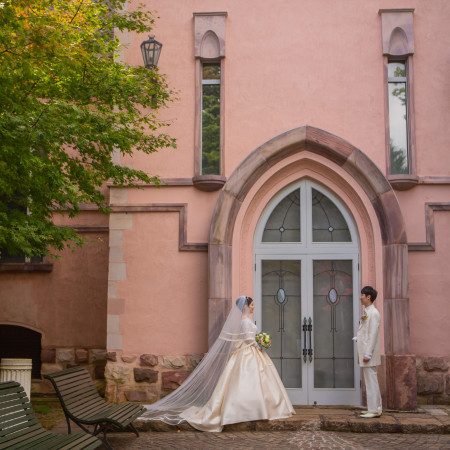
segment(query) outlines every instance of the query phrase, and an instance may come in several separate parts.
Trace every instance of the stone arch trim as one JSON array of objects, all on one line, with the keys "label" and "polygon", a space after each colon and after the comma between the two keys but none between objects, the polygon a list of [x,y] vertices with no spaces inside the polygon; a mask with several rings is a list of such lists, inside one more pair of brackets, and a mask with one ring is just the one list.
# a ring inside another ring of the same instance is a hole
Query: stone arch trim
[{"label": "stone arch trim", "polygon": [[[318,154],[344,169],[364,190],[377,216],[382,234],[383,255],[384,331],[386,362],[386,400],[388,406],[407,409],[415,408],[416,402],[415,376],[411,375],[414,358],[410,355],[408,277],[408,246],[403,217],[395,193],[385,176],[367,155],[346,141],[328,132],[311,126],[305,125],[283,133],[266,142],[249,154],[233,172],[224,186],[218,198],[212,217],[209,239],[209,300],[208,304],[209,324],[209,343],[214,342],[231,306],[231,279],[232,239],[235,220],[244,199],[256,180],[264,173],[284,158],[300,152],[307,151]],[[399,398],[395,392],[399,389],[407,390],[410,395]],[[400,373],[404,367],[410,368]]]},{"label": "stone arch trim", "polygon": [[31,325],[22,322],[18,322],[5,320],[4,321],[0,321],[0,325],[8,325],[20,327],[25,328],[27,329],[35,332],[41,334],[42,338],[44,335],[44,330],[41,329]]},{"label": "stone arch trim", "polygon": [[302,180],[309,180],[319,184],[335,194],[345,206],[357,228],[358,232],[359,247],[361,254],[361,273],[364,273],[364,279],[366,284],[378,286],[377,279],[381,280],[380,272],[381,264],[377,265],[375,255],[377,251],[376,244],[377,239],[381,250],[381,238],[376,239],[377,235],[381,236],[377,223],[376,214],[365,206],[364,202],[365,196],[361,189],[350,184],[340,168],[329,166],[328,161],[309,152],[303,152],[288,158],[280,163],[261,177],[252,188],[243,203],[237,216],[233,237],[232,268],[233,272],[232,293],[233,298],[237,293],[235,287],[239,286],[238,292],[251,292],[253,288],[254,269],[253,265],[255,238],[255,231],[261,219],[262,215],[276,194]]}]

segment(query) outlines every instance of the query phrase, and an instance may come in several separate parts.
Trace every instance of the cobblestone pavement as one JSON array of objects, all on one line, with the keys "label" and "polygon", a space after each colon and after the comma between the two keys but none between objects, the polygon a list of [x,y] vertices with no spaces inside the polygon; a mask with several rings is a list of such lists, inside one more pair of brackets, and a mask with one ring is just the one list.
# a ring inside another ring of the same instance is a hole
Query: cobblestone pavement
[{"label": "cobblestone pavement", "polygon": [[348,450],[397,449],[420,450],[427,449],[431,450],[450,449],[450,435],[440,434],[405,434],[383,433],[346,433],[321,431],[263,432],[235,432],[213,433],[189,432],[182,431],[177,433],[169,432],[151,432],[141,433],[139,439],[130,434],[113,433],[108,439],[115,450],[124,449],[215,449],[275,449],[279,450],[296,448],[305,449],[343,449]]}]

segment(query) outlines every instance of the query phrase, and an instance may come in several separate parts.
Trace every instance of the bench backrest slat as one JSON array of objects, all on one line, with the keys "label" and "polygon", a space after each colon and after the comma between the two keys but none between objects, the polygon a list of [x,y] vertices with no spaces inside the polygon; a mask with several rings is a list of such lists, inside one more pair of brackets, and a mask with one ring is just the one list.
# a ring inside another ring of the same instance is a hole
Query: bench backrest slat
[{"label": "bench backrest slat", "polygon": [[99,439],[88,434],[82,435],[78,434],[64,435],[54,434],[44,429],[37,419],[23,387],[18,382],[0,382],[0,450],[9,449],[31,449],[35,450],[62,449],[68,450],[83,449],[93,449],[98,447],[102,443]]},{"label": "bench backrest slat", "polygon": [[43,376],[51,381],[57,393],[65,412],[71,417],[83,415],[102,410],[111,406],[102,399],[94,385],[88,372],[84,368],[76,367],[66,370]]},{"label": "bench backrest slat", "polygon": [[20,443],[24,441],[31,441],[37,437],[37,436],[42,435],[47,433],[43,427],[35,425],[34,427],[29,427],[22,430],[14,434],[9,435],[4,438],[0,440],[0,449],[9,448],[14,445]]},{"label": "bench backrest slat", "polygon": [[35,415],[22,386],[18,383],[14,382],[5,382],[0,384],[0,442],[2,445],[6,442],[28,432],[39,432],[39,430],[45,431],[36,419]]}]

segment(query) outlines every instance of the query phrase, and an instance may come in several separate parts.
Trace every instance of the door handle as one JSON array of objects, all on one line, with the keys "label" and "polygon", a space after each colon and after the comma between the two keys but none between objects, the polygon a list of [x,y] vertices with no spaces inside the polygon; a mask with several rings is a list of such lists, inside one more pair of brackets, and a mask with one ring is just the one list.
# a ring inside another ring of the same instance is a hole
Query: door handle
[{"label": "door handle", "polygon": [[312,338],[312,330],[313,328],[312,321],[311,317],[309,317],[307,326],[309,337],[309,344],[308,353],[310,364],[312,361],[313,357]]},{"label": "door handle", "polygon": [[308,323],[306,317],[305,318],[304,316],[302,329],[303,333],[303,360],[305,364],[307,361],[308,350],[307,349],[307,339]]}]

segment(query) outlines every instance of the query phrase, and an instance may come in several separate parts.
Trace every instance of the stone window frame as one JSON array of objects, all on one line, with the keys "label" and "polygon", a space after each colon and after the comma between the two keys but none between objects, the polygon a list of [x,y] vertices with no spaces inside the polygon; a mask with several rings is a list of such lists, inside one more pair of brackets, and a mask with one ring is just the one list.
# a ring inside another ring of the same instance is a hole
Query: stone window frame
[{"label": "stone window frame", "polygon": [[[380,9],[379,13],[381,17],[383,60],[384,90],[385,96],[385,134],[386,168],[387,179],[395,190],[407,190],[417,185],[419,181],[417,174],[416,161],[415,125],[414,102],[414,88],[413,65],[414,44],[413,21],[413,15],[414,9]],[[388,65],[392,62],[404,62],[406,69],[406,91],[408,160],[409,174],[391,174],[389,107],[389,88]]]},{"label": "stone window frame", "polygon": [[[195,89],[194,154],[194,177],[191,179],[195,187],[203,191],[214,191],[222,188],[226,180],[224,173],[224,151],[225,141],[224,137],[225,113],[225,66],[224,62],[225,54],[225,27],[227,12],[202,12],[198,13],[193,13],[194,17],[194,43],[195,69]],[[201,171],[202,153],[202,83],[203,65],[206,63],[220,63],[220,173],[216,175],[202,175]]]}]

